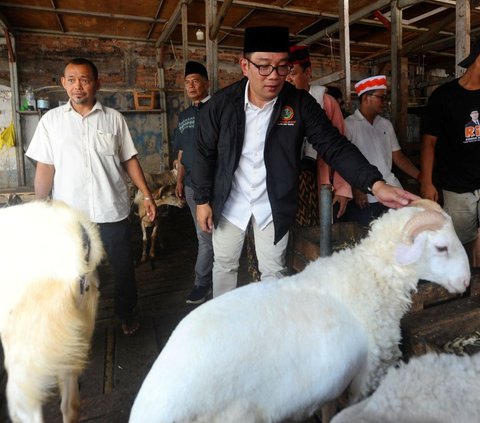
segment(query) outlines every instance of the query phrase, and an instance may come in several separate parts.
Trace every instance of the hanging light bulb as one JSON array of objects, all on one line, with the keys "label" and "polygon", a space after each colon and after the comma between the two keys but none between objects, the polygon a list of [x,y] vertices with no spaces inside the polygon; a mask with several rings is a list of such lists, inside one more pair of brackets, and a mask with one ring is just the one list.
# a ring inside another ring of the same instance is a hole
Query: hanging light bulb
[{"label": "hanging light bulb", "polygon": [[199,28],[196,32],[196,37],[198,41],[200,41],[204,40],[204,32],[200,29]]}]

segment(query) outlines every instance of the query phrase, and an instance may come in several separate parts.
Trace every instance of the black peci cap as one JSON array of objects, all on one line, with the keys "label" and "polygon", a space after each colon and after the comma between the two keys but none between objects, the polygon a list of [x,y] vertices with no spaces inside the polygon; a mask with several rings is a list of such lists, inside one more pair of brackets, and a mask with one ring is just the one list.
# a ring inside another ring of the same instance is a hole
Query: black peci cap
[{"label": "black peci cap", "polygon": [[190,61],[186,63],[185,70],[185,77],[186,77],[191,74],[199,74],[203,76],[208,80],[208,74],[206,68],[200,63],[194,61]]},{"label": "black peci cap", "polygon": [[260,26],[258,27],[249,27],[245,29],[244,48],[244,53],[263,52],[282,52],[289,53],[289,31],[287,27],[271,26]]}]

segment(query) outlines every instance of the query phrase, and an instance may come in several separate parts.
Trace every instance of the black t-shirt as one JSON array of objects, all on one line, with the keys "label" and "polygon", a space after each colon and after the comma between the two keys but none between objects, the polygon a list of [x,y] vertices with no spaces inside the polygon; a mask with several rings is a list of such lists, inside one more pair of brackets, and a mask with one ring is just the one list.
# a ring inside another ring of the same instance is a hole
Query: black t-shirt
[{"label": "black t-shirt", "polygon": [[440,186],[447,190],[460,193],[473,191],[480,188],[480,123],[476,119],[480,111],[480,90],[469,91],[460,86],[458,78],[437,88],[430,96],[426,112],[422,120],[421,133],[438,137],[435,154]]}]

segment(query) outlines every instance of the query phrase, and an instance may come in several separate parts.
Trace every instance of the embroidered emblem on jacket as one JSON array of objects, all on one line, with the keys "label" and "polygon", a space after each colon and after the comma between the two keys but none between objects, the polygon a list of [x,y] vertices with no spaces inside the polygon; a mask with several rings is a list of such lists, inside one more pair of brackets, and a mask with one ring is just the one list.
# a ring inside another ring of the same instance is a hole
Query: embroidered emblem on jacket
[{"label": "embroidered emblem on jacket", "polygon": [[279,125],[286,126],[293,126],[297,123],[295,122],[297,121],[293,120],[294,116],[294,112],[292,107],[290,106],[284,106],[282,110],[281,109],[280,119],[277,124]]}]

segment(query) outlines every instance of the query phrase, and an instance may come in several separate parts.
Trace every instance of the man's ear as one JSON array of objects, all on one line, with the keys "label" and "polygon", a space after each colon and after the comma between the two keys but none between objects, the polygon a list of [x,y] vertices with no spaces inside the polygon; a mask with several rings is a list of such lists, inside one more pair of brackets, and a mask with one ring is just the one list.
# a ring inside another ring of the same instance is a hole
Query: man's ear
[{"label": "man's ear", "polygon": [[241,67],[243,75],[246,76],[247,76],[248,64],[248,60],[246,58],[242,57],[241,59],[240,57],[239,63]]},{"label": "man's ear", "polygon": [[310,65],[309,67],[305,69],[305,72],[309,80],[313,79],[312,78],[312,68]]}]

